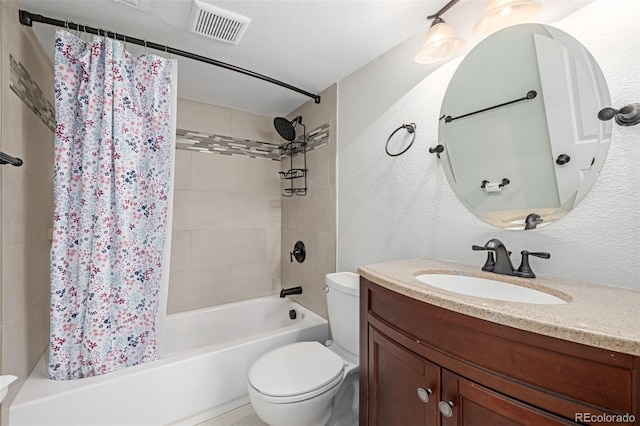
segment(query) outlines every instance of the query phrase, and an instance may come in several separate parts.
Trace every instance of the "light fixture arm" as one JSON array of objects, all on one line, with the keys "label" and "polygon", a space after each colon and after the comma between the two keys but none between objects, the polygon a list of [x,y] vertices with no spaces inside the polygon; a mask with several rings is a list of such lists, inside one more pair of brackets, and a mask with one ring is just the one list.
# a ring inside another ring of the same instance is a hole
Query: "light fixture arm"
[{"label": "light fixture arm", "polygon": [[460,0],[451,0],[443,7],[437,12],[434,14],[427,17],[427,19],[432,19],[437,18],[448,10]]},{"label": "light fixture arm", "polygon": [[439,23],[444,23],[445,21],[441,18],[438,16],[436,16],[433,20],[430,26],[431,27]]}]

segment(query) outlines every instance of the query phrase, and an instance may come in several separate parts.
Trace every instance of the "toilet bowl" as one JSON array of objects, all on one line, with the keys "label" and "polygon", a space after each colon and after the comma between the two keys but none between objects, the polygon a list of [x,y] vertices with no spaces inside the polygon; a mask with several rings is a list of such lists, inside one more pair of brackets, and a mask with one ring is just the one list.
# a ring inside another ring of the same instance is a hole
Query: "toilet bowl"
[{"label": "toilet bowl", "polygon": [[265,422],[273,426],[326,425],[358,425],[358,348],[359,274],[347,273],[327,274],[325,281],[330,324],[334,340],[324,344],[317,342],[299,342],[283,346],[266,353],[254,362],[248,373],[249,396],[256,414]]}]

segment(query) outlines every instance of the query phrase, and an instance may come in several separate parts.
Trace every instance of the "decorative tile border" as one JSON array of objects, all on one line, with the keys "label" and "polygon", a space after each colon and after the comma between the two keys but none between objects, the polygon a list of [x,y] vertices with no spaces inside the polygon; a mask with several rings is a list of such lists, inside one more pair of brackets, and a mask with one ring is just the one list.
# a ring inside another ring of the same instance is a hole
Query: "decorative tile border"
[{"label": "decorative tile border", "polygon": [[[279,149],[279,145],[271,143],[198,132],[184,129],[176,129],[176,148],[179,149],[227,155],[242,155],[254,158],[265,158],[278,161],[283,157]],[[10,88],[40,119],[51,131],[55,131],[55,106],[43,96],[43,92],[38,85],[31,77],[25,67],[10,54]],[[324,124],[319,127],[310,131],[307,135],[307,152],[321,146],[327,144],[329,140],[329,124]],[[301,143],[303,135],[295,140]]]},{"label": "decorative tile border", "polygon": [[[219,135],[203,133],[184,129],[176,129],[176,148],[178,149],[226,155],[241,155],[248,156],[252,158],[264,158],[279,161],[282,157],[279,148],[280,145],[264,142]],[[312,150],[319,146],[326,144],[329,140],[329,125],[325,124],[307,133],[307,139],[308,143],[307,148],[308,151]],[[302,135],[296,140],[301,141],[303,137]]]},{"label": "decorative tile border", "polygon": [[255,158],[266,158],[278,161],[280,157],[278,145],[270,143],[245,139],[234,138],[234,137],[203,133],[184,129],[176,129],[176,148],[180,149],[226,155],[243,155]]},{"label": "decorative tile border", "polygon": [[55,106],[43,96],[43,92],[35,81],[31,77],[29,73],[23,65],[15,60],[10,53],[10,88],[40,119],[52,132],[55,131]]},{"label": "decorative tile border", "polygon": [[[310,131],[307,135],[307,140],[308,144],[307,147],[307,151],[310,151],[329,142],[329,132],[330,134],[329,123],[322,125],[319,127]],[[302,142],[302,137],[298,139]]]}]

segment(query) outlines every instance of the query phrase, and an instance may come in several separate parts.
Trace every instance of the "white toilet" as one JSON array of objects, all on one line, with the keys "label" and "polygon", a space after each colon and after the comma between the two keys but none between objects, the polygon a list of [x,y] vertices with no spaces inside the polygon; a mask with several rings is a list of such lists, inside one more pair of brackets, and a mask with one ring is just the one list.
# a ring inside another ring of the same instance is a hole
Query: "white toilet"
[{"label": "white toilet", "polygon": [[255,411],[264,422],[275,426],[358,425],[359,325],[359,275],[349,272],[343,272],[325,275],[329,321],[334,343],[326,346],[318,342],[298,342],[277,348],[261,356],[251,367],[248,374],[249,396]]}]

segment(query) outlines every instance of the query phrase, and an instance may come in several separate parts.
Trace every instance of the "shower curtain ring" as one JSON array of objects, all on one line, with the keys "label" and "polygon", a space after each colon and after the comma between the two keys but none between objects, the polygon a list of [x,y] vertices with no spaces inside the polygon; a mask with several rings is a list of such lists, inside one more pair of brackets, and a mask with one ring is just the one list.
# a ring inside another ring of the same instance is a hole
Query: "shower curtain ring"
[{"label": "shower curtain ring", "polygon": [[127,48],[127,46],[126,35],[123,34],[124,48],[125,52]]},{"label": "shower curtain ring", "polygon": [[145,38],[144,40],[145,51],[145,55],[146,57],[148,53],[147,52],[147,42]]}]

